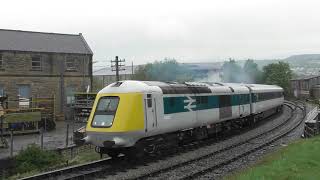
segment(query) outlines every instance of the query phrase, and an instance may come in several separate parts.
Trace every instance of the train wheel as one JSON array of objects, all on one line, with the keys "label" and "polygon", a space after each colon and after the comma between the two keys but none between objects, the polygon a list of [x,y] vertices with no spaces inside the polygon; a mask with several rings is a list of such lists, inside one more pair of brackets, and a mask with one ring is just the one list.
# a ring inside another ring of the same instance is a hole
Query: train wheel
[{"label": "train wheel", "polygon": [[110,150],[107,152],[108,156],[109,156],[113,159],[115,159],[119,156],[120,152],[116,150]]},{"label": "train wheel", "polygon": [[145,147],[143,143],[141,142],[137,142],[135,145],[129,148],[124,152],[125,154],[129,159],[138,160],[143,158],[145,154],[145,150],[144,152]]}]

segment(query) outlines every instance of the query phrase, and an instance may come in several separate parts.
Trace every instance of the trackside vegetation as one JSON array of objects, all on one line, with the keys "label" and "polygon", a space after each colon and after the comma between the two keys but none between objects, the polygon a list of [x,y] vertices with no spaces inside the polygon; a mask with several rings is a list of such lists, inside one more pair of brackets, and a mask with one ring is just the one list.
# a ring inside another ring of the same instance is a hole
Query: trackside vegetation
[{"label": "trackside vegetation", "polygon": [[92,161],[100,159],[100,155],[93,150],[95,149],[89,149],[81,152],[72,158],[68,155],[60,155],[54,151],[46,150],[42,150],[38,145],[32,144],[25,149],[21,151],[18,155],[13,158],[14,163],[14,167],[7,173],[8,177],[5,179],[17,179],[25,177],[34,175],[39,173],[56,169],[74,165],[81,164]]},{"label": "trackside vegetation", "polygon": [[20,174],[21,174],[33,172],[38,172],[43,171],[56,166],[62,166],[64,162],[63,157],[58,154],[55,152],[46,150],[42,150],[38,145],[33,144],[31,145],[30,145],[25,149],[20,152],[14,159],[15,167],[12,171],[14,171],[11,173]]},{"label": "trackside vegetation", "polygon": [[320,179],[320,135],[315,137],[307,140],[300,140],[280,149],[280,150],[272,154],[268,155],[259,162],[251,167],[226,177],[225,179],[230,180],[257,180],[255,179],[271,180],[278,179],[276,180],[299,179],[306,179],[311,180],[316,179]]},{"label": "trackside vegetation", "polygon": [[[214,75],[210,73],[193,69],[189,66],[178,62],[174,59],[165,59],[162,61],[156,61],[153,63],[149,63],[145,65],[139,65],[135,70],[134,74],[133,79],[137,80],[152,81],[174,82],[197,81],[214,81],[230,83],[253,83],[264,84],[277,85],[283,88],[286,96],[290,96],[290,80],[293,76],[292,70],[290,68],[289,63],[283,62],[280,61],[263,66],[262,69],[258,67],[258,64],[251,59],[245,61],[244,65],[240,65],[236,60],[230,58],[229,61],[224,62],[221,68],[222,72],[220,75],[220,79],[218,78],[216,79]],[[95,82],[98,81],[94,79],[94,84],[103,84],[100,82]]]}]

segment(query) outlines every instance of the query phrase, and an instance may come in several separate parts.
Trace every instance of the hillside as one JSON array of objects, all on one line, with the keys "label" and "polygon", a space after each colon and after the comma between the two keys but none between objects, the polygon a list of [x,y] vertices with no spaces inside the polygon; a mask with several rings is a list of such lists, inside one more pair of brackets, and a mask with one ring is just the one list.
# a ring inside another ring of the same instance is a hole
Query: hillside
[{"label": "hillside", "polygon": [[294,55],[284,59],[284,60],[289,61],[309,61],[316,60],[320,60],[320,54],[302,54],[300,55]]},{"label": "hillside", "polygon": [[[295,75],[299,77],[303,77],[313,75],[320,75],[320,54],[303,54],[299,55],[295,55],[287,57],[287,58],[275,60],[253,60],[259,65],[257,66],[261,69],[265,66],[272,63],[276,63],[279,61],[283,61],[289,63],[291,68]],[[240,65],[244,65],[245,60],[240,60],[242,61],[237,61]]]}]

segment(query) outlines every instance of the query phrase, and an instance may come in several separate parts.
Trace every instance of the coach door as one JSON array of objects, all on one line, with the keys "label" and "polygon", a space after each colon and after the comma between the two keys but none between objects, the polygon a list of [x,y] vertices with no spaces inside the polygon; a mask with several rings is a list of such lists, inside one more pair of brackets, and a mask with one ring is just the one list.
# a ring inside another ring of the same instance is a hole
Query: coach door
[{"label": "coach door", "polygon": [[239,97],[239,115],[240,117],[244,115],[245,111],[246,96],[247,95],[244,95],[240,94]]},{"label": "coach door", "polygon": [[223,119],[228,118],[232,116],[232,111],[231,96],[229,95],[220,95],[219,98],[219,107],[220,119]]},{"label": "coach door", "polygon": [[145,121],[146,127],[146,132],[149,132],[155,129],[157,125],[156,116],[156,104],[155,99],[152,94],[147,94],[145,100],[145,115],[146,123]]}]

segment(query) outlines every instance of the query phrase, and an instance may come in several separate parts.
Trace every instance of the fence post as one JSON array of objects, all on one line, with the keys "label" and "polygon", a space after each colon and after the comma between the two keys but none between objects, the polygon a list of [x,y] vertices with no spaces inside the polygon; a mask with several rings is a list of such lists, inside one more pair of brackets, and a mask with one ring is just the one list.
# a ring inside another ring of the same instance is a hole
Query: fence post
[{"label": "fence post", "polygon": [[67,124],[66,137],[66,147],[68,147],[69,135],[69,123]]},{"label": "fence post", "polygon": [[47,121],[47,117],[45,117],[44,120],[44,132],[46,132]]},{"label": "fence post", "polygon": [[11,128],[10,133],[10,157],[13,157],[13,131]]},{"label": "fence post", "polygon": [[75,126],[73,121],[72,128],[71,141],[72,143],[74,140],[74,126]]},{"label": "fence post", "polygon": [[74,156],[74,148],[73,146],[70,150],[71,160]]},{"label": "fence post", "polygon": [[40,130],[40,141],[41,149],[43,149],[43,137],[44,131],[42,127]]}]

